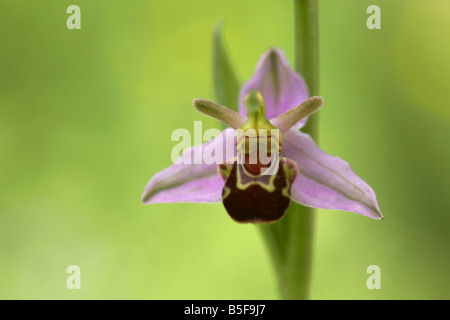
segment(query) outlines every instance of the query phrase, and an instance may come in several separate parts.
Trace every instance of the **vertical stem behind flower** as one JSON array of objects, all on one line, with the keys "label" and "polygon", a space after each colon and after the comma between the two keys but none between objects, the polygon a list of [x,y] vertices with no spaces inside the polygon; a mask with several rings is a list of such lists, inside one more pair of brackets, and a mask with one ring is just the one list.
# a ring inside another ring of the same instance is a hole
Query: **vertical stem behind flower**
[{"label": "vertical stem behind flower", "polygon": [[[288,256],[289,258],[286,273],[286,298],[291,299],[308,299],[311,274],[311,270],[313,243],[314,213],[314,209],[293,203],[286,216],[288,219],[284,222],[289,224]],[[318,19],[318,0],[294,0],[295,24],[295,67],[298,72],[303,75],[310,91],[310,96],[315,96],[319,95],[319,70]],[[311,115],[307,123],[303,129],[303,132],[310,134],[315,141],[318,142],[318,113]]]},{"label": "vertical stem behind flower", "polygon": [[[319,45],[318,14],[318,0],[294,0],[295,30],[295,68],[304,78],[309,88],[310,96],[319,96]],[[314,113],[309,119],[302,131],[311,135],[313,139],[317,142],[318,136],[318,114]]]}]

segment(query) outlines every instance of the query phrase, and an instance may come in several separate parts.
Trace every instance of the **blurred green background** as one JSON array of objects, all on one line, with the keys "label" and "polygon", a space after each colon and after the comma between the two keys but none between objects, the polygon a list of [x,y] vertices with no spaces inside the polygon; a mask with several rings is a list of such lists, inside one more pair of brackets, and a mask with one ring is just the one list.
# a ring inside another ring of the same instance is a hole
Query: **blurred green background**
[{"label": "blurred green background", "polygon": [[[162,204],[145,206],[140,203],[141,192],[152,175],[170,164],[171,132],[178,127],[193,130],[193,120],[202,120],[205,129],[219,124],[195,111],[191,104],[194,97],[213,99],[211,45],[213,25],[222,17],[225,22],[225,38],[241,83],[250,77],[261,54],[271,46],[281,47],[293,63],[293,1],[199,1],[152,1],[60,0],[32,1],[17,0],[0,2],[0,299],[278,299],[277,283],[260,234],[254,226],[235,224],[220,204]],[[450,299],[450,208],[449,204],[450,176],[450,89],[450,1],[382,0],[320,0],[321,92],[326,102],[320,113],[320,147],[350,162],[354,170],[374,188],[385,219],[380,222],[350,213],[321,210],[317,213],[311,299]],[[66,289],[66,267],[71,264],[80,265],[82,290]],[[367,30],[367,7],[373,3],[381,6],[382,30]],[[81,7],[81,30],[66,29],[66,8],[73,3]],[[368,290],[366,268],[373,263],[381,267],[381,290]]]}]

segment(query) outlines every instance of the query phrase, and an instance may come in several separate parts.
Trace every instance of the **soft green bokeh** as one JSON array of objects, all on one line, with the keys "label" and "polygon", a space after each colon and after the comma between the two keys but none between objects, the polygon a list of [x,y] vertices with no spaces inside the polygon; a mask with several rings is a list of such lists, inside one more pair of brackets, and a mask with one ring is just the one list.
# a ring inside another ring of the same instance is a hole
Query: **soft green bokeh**
[{"label": "soft green bokeh", "polygon": [[[261,237],[254,226],[235,224],[220,205],[182,204],[140,205],[142,189],[153,174],[170,164],[171,132],[178,127],[193,130],[193,120],[203,120],[204,130],[218,124],[194,111],[192,100],[196,97],[212,99],[211,46],[214,22],[224,17],[226,38],[241,82],[250,77],[261,54],[270,46],[281,47],[293,63],[293,18],[291,1],[150,1],[62,0],[34,1],[17,0],[0,2],[0,230],[0,299],[80,299],[277,299],[275,276]],[[320,120],[320,144],[323,149],[350,162],[354,170],[374,188],[386,219],[380,222],[349,213],[320,210],[317,218],[312,286],[312,299],[450,299],[450,234],[450,208],[448,198],[450,187],[450,91],[448,87],[450,80],[450,1],[382,0],[320,0],[321,91],[325,101]],[[383,29],[370,31],[366,26],[366,8],[373,3],[381,7]],[[82,267],[82,290],[66,289],[66,268],[73,263]],[[82,7],[82,30],[66,29],[66,9],[72,3]],[[382,290],[366,289],[366,268],[373,263],[381,267]]]}]

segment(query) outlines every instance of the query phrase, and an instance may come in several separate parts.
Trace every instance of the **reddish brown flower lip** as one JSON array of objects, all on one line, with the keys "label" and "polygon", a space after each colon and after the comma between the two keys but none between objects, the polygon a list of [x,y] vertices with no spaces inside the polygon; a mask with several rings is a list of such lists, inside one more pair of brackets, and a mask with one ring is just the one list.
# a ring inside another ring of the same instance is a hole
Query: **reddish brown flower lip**
[{"label": "reddish brown flower lip", "polygon": [[[290,186],[295,180],[298,171],[295,162],[282,158],[279,162],[279,168],[277,172],[274,176],[262,176],[249,174],[245,169],[245,164],[240,164],[234,162],[226,180],[222,194],[223,199],[222,201],[225,208],[232,219],[240,223],[268,223],[275,222],[282,218],[290,204]],[[242,180],[248,180],[246,184]],[[242,178],[244,174],[246,179]]]}]

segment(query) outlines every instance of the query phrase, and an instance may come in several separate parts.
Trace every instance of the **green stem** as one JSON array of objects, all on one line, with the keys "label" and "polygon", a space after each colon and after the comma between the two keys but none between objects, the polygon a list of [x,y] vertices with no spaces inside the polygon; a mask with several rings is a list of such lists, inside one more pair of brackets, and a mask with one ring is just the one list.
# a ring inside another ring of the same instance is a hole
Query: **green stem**
[{"label": "green stem", "polygon": [[[295,28],[295,69],[304,77],[310,92],[310,96],[315,96],[319,95],[319,48],[318,11],[318,0],[294,0]],[[302,130],[304,132],[309,133],[316,142],[318,138],[318,114],[316,113],[309,117],[308,122]]]},{"label": "green stem", "polygon": [[[283,299],[308,299],[309,293],[311,270],[313,233],[314,225],[314,209],[303,206],[293,202],[282,220],[272,225],[264,225],[260,227],[267,242],[278,277],[280,292]],[[295,30],[295,57],[296,69],[305,79],[310,91],[310,96],[319,95],[319,75],[318,68],[319,64],[318,49],[318,0],[294,0]],[[301,130],[311,135],[317,143],[318,133],[318,118],[317,113],[309,118],[307,125]]]}]

